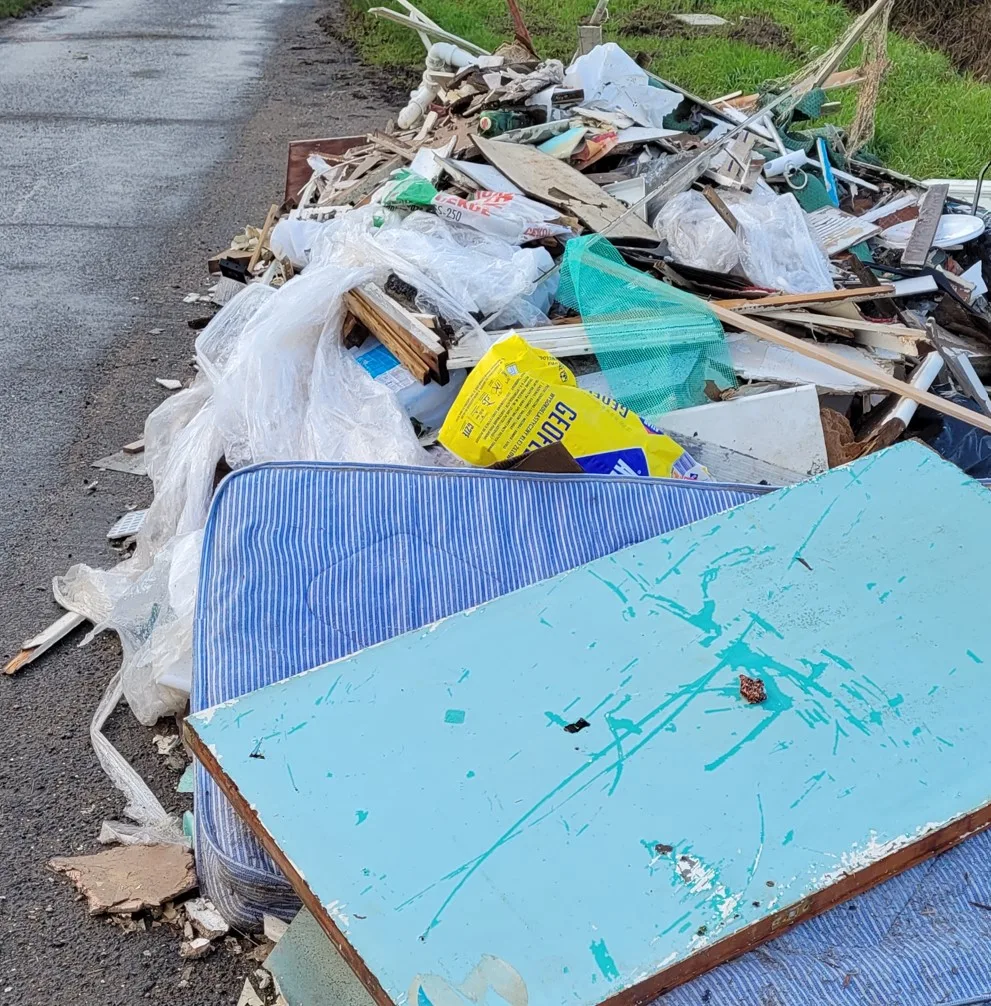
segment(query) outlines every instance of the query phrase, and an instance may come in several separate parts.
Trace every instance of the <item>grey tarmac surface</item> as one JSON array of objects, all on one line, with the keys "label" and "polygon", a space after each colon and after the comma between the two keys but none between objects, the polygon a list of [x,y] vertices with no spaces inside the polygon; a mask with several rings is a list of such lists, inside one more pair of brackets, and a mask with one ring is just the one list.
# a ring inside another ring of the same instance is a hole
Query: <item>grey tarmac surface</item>
[{"label": "grey tarmac surface", "polygon": [[[0,654],[4,661],[61,612],[51,599],[50,580],[77,560],[108,567],[118,558],[105,540],[106,529],[129,507],[151,501],[148,480],[90,468],[90,463],[140,436],[146,414],[167,396],[154,377],[193,378],[190,320],[207,313],[207,305],[182,303],[184,294],[207,288],[205,260],[248,222],[260,225],[270,202],[281,200],[287,140],[377,129],[403,101],[395,85],[357,63],[352,53],[316,22],[340,9],[318,0],[91,0],[48,8],[21,20],[0,22]],[[194,965],[184,988],[177,932],[169,926],[128,935],[103,919],[89,917],[69,883],[46,868],[49,857],[96,850],[100,821],[120,816],[122,800],[103,775],[89,744],[87,725],[120,655],[116,636],[105,635],[83,650],[71,638],[14,678],[0,677],[0,1003],[22,1006],[128,1006],[151,1001],[183,1006],[234,1006],[245,975],[258,966],[223,949]],[[147,730],[122,707],[108,726],[109,735],[169,807],[186,810],[191,799],[173,792],[177,776],[157,757]]]}]

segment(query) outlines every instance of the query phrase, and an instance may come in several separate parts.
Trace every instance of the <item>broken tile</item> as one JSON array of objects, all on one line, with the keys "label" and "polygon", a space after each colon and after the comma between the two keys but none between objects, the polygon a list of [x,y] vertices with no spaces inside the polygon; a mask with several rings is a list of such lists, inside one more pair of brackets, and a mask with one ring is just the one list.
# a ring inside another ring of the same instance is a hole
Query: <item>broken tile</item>
[{"label": "broken tile", "polygon": [[210,900],[203,898],[195,898],[185,903],[184,907],[188,918],[200,935],[212,941],[226,934],[229,930],[229,926]]}]

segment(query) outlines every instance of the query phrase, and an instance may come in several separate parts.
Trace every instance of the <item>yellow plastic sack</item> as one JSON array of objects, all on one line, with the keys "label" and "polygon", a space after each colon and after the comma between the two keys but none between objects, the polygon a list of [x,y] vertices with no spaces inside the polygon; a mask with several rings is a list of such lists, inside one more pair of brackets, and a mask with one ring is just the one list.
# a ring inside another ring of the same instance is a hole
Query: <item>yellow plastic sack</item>
[{"label": "yellow plastic sack", "polygon": [[552,355],[531,346],[516,333],[495,344],[468,376],[441,429],[439,440],[448,450],[472,464],[483,467],[560,441],[587,473],[707,479],[707,471],[670,438],[651,428],[638,416],[619,403],[578,387],[571,371]]}]

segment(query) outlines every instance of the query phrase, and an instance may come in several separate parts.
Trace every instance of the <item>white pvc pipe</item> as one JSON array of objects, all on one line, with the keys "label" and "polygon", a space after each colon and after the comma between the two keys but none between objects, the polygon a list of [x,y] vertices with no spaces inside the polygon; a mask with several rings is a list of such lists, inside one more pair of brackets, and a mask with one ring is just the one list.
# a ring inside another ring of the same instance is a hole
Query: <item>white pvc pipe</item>
[{"label": "white pvc pipe", "polygon": [[460,69],[476,63],[479,57],[450,42],[434,42],[427,51],[425,62],[426,67],[419,87],[410,94],[410,102],[398,113],[397,124],[400,129],[411,129],[423,117],[439,90],[439,85],[432,80],[432,73],[450,68]]}]

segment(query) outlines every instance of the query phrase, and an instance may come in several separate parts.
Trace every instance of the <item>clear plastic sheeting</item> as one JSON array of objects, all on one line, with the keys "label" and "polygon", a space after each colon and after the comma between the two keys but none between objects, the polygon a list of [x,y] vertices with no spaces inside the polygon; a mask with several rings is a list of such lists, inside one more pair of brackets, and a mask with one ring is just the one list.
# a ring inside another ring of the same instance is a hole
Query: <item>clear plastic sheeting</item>
[{"label": "clear plastic sheeting", "polygon": [[369,279],[374,270],[325,263],[312,267],[277,291],[259,284],[249,286],[219,312],[196,341],[199,371],[192,386],[167,399],[148,418],[145,429],[145,456],[155,492],[132,556],[109,571],[76,564],[54,582],[55,597],[62,605],[95,623],[85,643],[107,628],[120,635],[124,659],[102,699],[91,727],[92,741],[103,768],[127,799],[126,815],[139,826],[107,823],[104,834],[125,841],[185,841],[181,828],[102,733],[103,725],[123,695],[142,724],[184,709],[192,676],[192,629],[202,534],[220,463],[225,458],[232,467],[270,460],[343,460],[421,465],[430,463],[393,393],[368,375],[345,350],[340,337],[344,292]]},{"label": "clear plastic sheeting", "polygon": [[661,128],[665,116],[673,112],[683,100],[681,95],[662,87],[651,86],[648,75],[619,45],[609,42],[595,47],[590,53],[578,57],[569,67],[564,79],[565,87],[581,87],[584,91],[584,105],[591,108],[622,111],[640,125]]},{"label": "clear plastic sheeting", "polygon": [[381,282],[391,273],[417,289],[417,308],[428,313],[438,313],[462,331],[477,328],[477,316],[498,314],[526,327],[549,323],[546,315],[530,300],[542,275],[549,266],[546,248],[524,248],[421,211],[413,212],[401,220],[393,219],[376,228],[370,208],[362,208],[328,225],[322,236],[313,243],[311,264],[330,261],[372,266]]},{"label": "clear plastic sheeting", "polygon": [[665,204],[654,219],[653,226],[658,235],[667,242],[669,251],[676,263],[727,274],[739,264],[740,253],[737,237],[700,192],[690,190],[678,194]]},{"label": "clear plastic sheeting", "polygon": [[658,213],[653,224],[660,237],[665,239],[675,262],[722,273],[736,270],[758,286],[789,293],[812,293],[834,289],[828,260],[809,229],[805,213],[792,194],[777,195],[761,183],[750,193],[720,189],[720,196],[741,225],[735,235],[699,191],[687,191],[674,196]]},{"label": "clear plastic sheeting", "polygon": [[[815,293],[834,289],[828,259],[817,243],[809,228],[806,215],[792,194],[776,195],[758,186],[748,198],[730,196],[725,201],[740,223],[737,235],[740,254],[740,267],[748,278],[757,285],[787,293]],[[765,193],[769,198],[760,198],[757,193]]]}]

